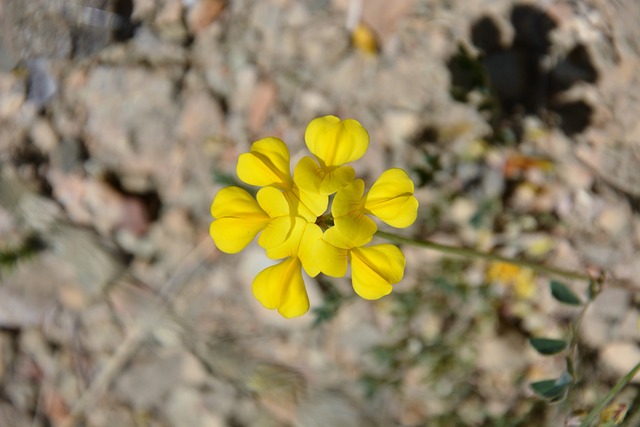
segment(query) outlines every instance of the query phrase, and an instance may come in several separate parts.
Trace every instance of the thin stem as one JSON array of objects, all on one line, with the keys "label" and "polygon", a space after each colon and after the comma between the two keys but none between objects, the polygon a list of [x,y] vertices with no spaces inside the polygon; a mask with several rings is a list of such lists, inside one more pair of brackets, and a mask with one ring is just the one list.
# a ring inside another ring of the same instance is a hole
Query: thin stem
[{"label": "thin stem", "polygon": [[421,240],[413,239],[382,231],[377,231],[376,236],[398,243],[403,243],[426,248],[449,254],[468,257],[486,259],[492,261],[502,262],[529,268],[536,271],[569,279],[591,281],[592,279],[588,274],[559,268],[542,265],[525,259],[504,257],[493,253],[480,251],[472,249],[438,243],[427,240]]},{"label": "thin stem", "polygon": [[589,412],[580,425],[580,427],[589,427],[617,394],[632,380],[640,369],[640,363],[638,363],[621,379],[619,381],[599,403]]}]

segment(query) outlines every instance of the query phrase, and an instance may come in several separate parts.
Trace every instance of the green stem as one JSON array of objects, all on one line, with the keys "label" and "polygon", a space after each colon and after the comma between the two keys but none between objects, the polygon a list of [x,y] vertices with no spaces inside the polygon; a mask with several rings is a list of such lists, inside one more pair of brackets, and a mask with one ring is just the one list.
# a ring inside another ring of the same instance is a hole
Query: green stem
[{"label": "green stem", "polygon": [[376,231],[377,236],[391,241],[397,243],[403,243],[435,250],[441,252],[454,255],[485,259],[492,261],[502,262],[529,268],[535,271],[557,276],[561,276],[568,279],[573,279],[591,281],[592,279],[588,274],[542,265],[525,259],[504,257],[493,253],[480,251],[472,249],[438,243],[426,240],[421,240],[413,239],[382,231]]},{"label": "green stem", "polygon": [[634,366],[607,394],[598,404],[598,405],[591,410],[584,419],[580,425],[580,427],[589,427],[617,394],[632,380],[640,369],[640,363]]}]

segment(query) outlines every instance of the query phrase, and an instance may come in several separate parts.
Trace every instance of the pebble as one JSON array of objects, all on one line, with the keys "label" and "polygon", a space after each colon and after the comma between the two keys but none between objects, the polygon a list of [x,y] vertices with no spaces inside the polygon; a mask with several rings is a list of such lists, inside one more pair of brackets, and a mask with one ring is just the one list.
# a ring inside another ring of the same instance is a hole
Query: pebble
[{"label": "pebble", "polygon": [[226,2],[222,0],[199,0],[192,6],[190,8],[187,14],[187,22],[189,30],[193,33],[197,34],[206,28],[218,18],[223,11],[226,5]]},{"label": "pebble", "polygon": [[41,151],[45,154],[51,154],[57,145],[58,143],[58,138],[50,122],[45,119],[36,119],[29,131],[31,140],[38,148]]},{"label": "pebble", "polygon": [[26,99],[26,82],[22,79],[15,75],[11,74],[0,73],[0,119],[9,119],[14,117],[18,112]]},{"label": "pebble", "polygon": [[[617,379],[627,374],[636,364],[640,363],[640,349],[635,342],[612,342],[603,347],[600,352],[600,355],[603,365],[610,370],[611,374]],[[640,383],[640,372],[633,378],[632,383]]]}]

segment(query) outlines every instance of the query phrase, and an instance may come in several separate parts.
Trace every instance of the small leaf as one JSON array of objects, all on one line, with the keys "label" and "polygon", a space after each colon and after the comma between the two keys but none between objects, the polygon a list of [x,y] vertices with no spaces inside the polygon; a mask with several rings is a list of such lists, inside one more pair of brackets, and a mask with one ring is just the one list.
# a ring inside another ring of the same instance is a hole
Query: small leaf
[{"label": "small leaf", "polygon": [[564,350],[567,345],[566,341],[562,340],[542,338],[530,338],[530,343],[540,354],[545,355],[551,355],[556,354]]},{"label": "small leaf", "polygon": [[552,280],[550,284],[552,296],[559,301],[565,304],[572,305],[580,305],[583,303],[578,296],[570,289],[564,284],[558,281]]},{"label": "small leaf", "polygon": [[557,379],[544,380],[532,383],[530,385],[534,392],[540,396],[547,399],[556,400],[562,399],[571,382],[571,378],[564,375]]}]

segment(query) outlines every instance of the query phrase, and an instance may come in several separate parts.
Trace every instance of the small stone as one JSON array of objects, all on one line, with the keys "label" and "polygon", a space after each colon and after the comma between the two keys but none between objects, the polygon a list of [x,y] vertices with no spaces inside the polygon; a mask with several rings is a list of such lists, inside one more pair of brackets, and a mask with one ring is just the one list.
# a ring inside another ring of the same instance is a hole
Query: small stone
[{"label": "small stone", "polygon": [[146,62],[153,66],[157,66],[183,64],[186,60],[185,50],[177,42],[169,41],[159,37],[146,26],[137,31],[131,47],[134,48],[125,53],[129,56],[134,56],[142,62]]},{"label": "small stone", "polygon": [[595,348],[599,348],[605,345],[611,341],[610,331],[611,332],[609,324],[604,318],[599,316],[594,313],[595,309],[593,307],[589,307],[586,312],[581,325],[580,332],[581,337],[588,346]]},{"label": "small stone", "polygon": [[198,33],[208,27],[211,23],[215,21],[225,8],[226,1],[220,0],[200,0],[192,7],[191,7],[187,15],[187,21],[189,29],[192,33]]},{"label": "small stone", "polygon": [[249,108],[249,115],[248,120],[249,130],[256,134],[260,134],[263,130],[267,118],[273,113],[278,94],[275,84],[272,81],[266,80],[258,83],[253,94],[252,102]]},{"label": "small stone", "polygon": [[394,148],[397,148],[402,145],[405,145],[409,139],[417,132],[419,124],[419,119],[417,113],[410,111],[400,111],[391,111],[386,114],[384,118],[384,124],[391,143]]},{"label": "small stone", "polygon": [[158,13],[155,20],[155,24],[160,27],[165,27],[174,25],[178,25],[182,19],[183,10],[183,5],[181,0],[168,0],[163,2],[163,6]]},{"label": "small stone", "polygon": [[43,153],[47,154],[51,153],[58,143],[58,138],[49,121],[44,119],[36,119],[29,132],[32,141]]},{"label": "small stone", "polygon": [[455,199],[450,209],[450,216],[451,220],[458,224],[464,225],[468,224],[470,220],[476,212],[478,208],[476,203],[469,199],[464,197],[460,197]]},{"label": "small stone", "polygon": [[[148,351],[137,356],[129,365],[124,374],[118,377],[115,386],[116,393],[127,400],[138,410],[148,410],[161,407],[165,398],[176,386],[180,378],[180,370],[176,368],[181,364],[183,357],[182,353],[162,351]],[[185,425],[196,426],[201,424],[186,422],[177,422],[172,425]]]},{"label": "small stone", "polygon": [[[636,364],[640,362],[640,349],[636,343],[632,342],[614,342],[605,346],[600,352],[600,356],[603,364],[612,371],[612,374],[616,377],[621,377],[627,374]],[[640,372],[632,380],[633,383],[640,383]]]},{"label": "small stone", "polygon": [[8,74],[0,73],[0,119],[8,119],[13,117],[18,113],[26,98],[26,86],[25,81],[12,74]]},{"label": "small stone", "polygon": [[178,135],[198,144],[203,144],[206,139],[222,133],[223,119],[222,112],[218,103],[204,90],[199,92],[189,93],[186,98],[179,122]]},{"label": "small stone", "polygon": [[480,341],[477,347],[478,354],[477,359],[477,363],[480,368],[494,374],[501,373],[499,374],[511,373],[515,376],[526,365],[527,361],[523,356],[523,349],[517,343],[515,337],[496,337],[494,338],[487,338]]},{"label": "small stone", "polygon": [[25,64],[29,72],[28,77],[28,85],[27,100],[39,108],[45,105],[58,91],[58,83],[50,69],[48,61],[42,58],[26,59]]},{"label": "small stone", "polygon": [[628,211],[623,206],[619,205],[617,206],[606,206],[600,213],[596,220],[596,224],[610,236],[619,237],[628,230],[630,225]]},{"label": "small stone", "polygon": [[611,321],[620,321],[625,315],[631,301],[631,294],[625,289],[609,287],[603,290],[592,304],[596,313],[600,316]]},{"label": "small stone", "polygon": [[207,409],[200,392],[193,388],[182,386],[174,388],[168,398],[167,404],[163,406],[163,411],[169,420],[171,425],[181,425],[195,427],[223,427],[227,425],[222,416]]},{"label": "small stone", "polygon": [[151,16],[155,11],[157,6],[156,5],[157,2],[154,0],[135,0],[133,5],[133,9],[132,13],[131,18],[136,21],[141,21]]}]

